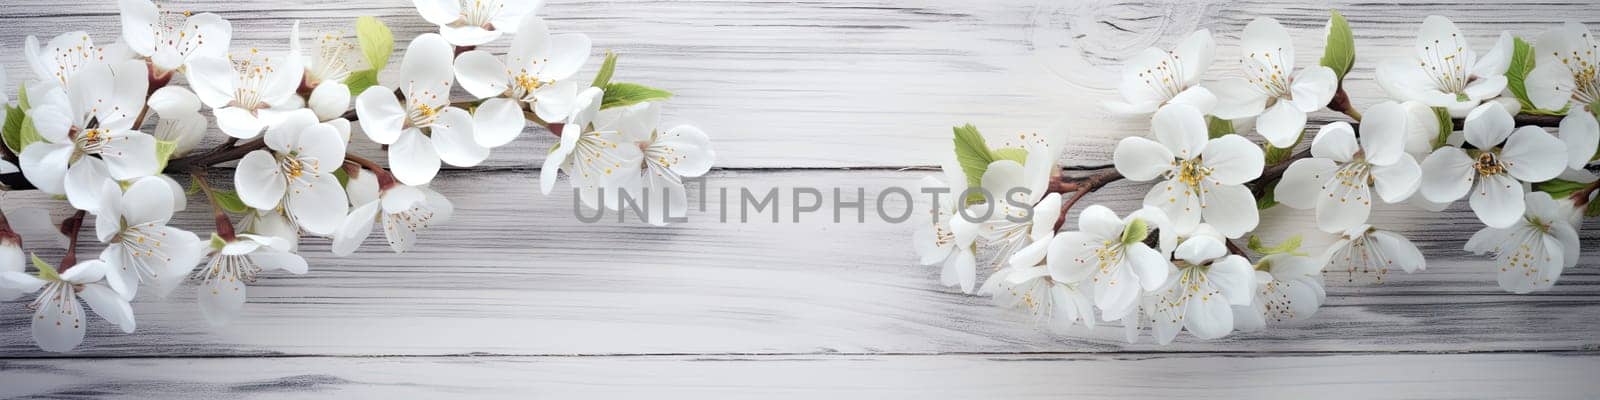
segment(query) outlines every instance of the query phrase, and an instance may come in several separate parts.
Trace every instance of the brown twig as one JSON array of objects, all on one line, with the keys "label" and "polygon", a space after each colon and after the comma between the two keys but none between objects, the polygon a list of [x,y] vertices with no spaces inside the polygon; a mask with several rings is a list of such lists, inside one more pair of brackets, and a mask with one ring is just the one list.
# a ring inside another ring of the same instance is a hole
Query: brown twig
[{"label": "brown twig", "polygon": [[1113,167],[1105,167],[1096,170],[1090,175],[1072,178],[1057,176],[1052,178],[1047,190],[1052,193],[1073,193],[1072,197],[1063,203],[1060,214],[1054,225],[1054,230],[1060,230],[1067,218],[1068,213],[1082,198],[1112,182],[1125,178]]},{"label": "brown twig", "polygon": [[63,257],[58,272],[64,272],[76,264],[76,252],[79,240],[79,234],[83,225],[83,221],[87,215],[85,210],[78,210],[75,214],[63,221],[60,228],[60,232],[69,238],[69,244],[66,253]]}]

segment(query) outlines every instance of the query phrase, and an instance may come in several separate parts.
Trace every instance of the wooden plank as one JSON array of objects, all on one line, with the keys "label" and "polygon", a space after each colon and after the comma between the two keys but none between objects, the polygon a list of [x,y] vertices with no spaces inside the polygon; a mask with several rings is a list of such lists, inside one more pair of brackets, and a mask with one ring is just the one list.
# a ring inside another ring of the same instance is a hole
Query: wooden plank
[{"label": "wooden plank", "polygon": [[[933,165],[948,150],[949,127],[971,121],[997,140],[1022,132],[1038,132],[1061,120],[1073,127],[1069,163],[1102,164],[1108,157],[1110,138],[1143,132],[1144,122],[1110,119],[1099,106],[1113,97],[1121,60],[1149,46],[1169,47],[1193,29],[1211,28],[1220,47],[1209,80],[1238,75],[1238,34],[1257,15],[1277,18],[1294,33],[1299,65],[1312,65],[1320,55],[1327,8],[1337,8],[1350,18],[1359,43],[1359,61],[1347,84],[1358,107],[1374,104],[1384,96],[1371,77],[1378,59],[1407,55],[1423,14],[1440,13],[1454,19],[1481,54],[1501,29],[1531,37],[1565,19],[1600,25],[1600,10],[1589,0],[1444,1],[1412,2],[1163,1],[1130,3],[1017,0],[978,2],[956,0],[791,2],[787,1],[604,1],[552,0],[544,13],[558,32],[584,32],[594,38],[596,54],[611,48],[624,54],[617,79],[658,85],[679,94],[666,109],[666,123],[694,123],[713,135],[723,167],[840,167]],[[237,48],[284,49],[291,21],[303,21],[307,30],[349,32],[355,15],[382,16],[402,42],[432,29],[407,2],[383,0],[327,1],[299,0],[163,0],[169,9],[219,13],[234,22]],[[114,8],[97,1],[11,0],[0,11],[0,61],[17,81],[29,75],[19,49],[25,35],[49,36],[69,30],[85,30],[105,44],[114,41],[120,25]],[[497,152],[486,168],[537,165],[552,139],[530,130],[529,137]],[[1337,118],[1325,111],[1317,119]]]},{"label": "wooden plank", "polygon": [[1140,355],[732,356],[591,357],[219,358],[186,358],[2,361],[0,365],[0,396],[199,399],[204,398],[525,398],[530,397],[595,398],[772,398],[915,399],[938,398],[1163,398],[1197,396],[1206,398],[1387,399],[1542,399],[1581,398],[1600,389],[1593,376],[1600,367],[1600,356],[1577,354],[1369,355],[1296,356]]},{"label": "wooden plank", "polygon": [[[1551,292],[1515,296],[1500,291],[1486,259],[1468,256],[1459,249],[1478,224],[1464,204],[1438,215],[1380,208],[1375,219],[1412,236],[1430,257],[1430,270],[1411,275],[1396,272],[1379,286],[1330,277],[1330,305],[1306,322],[1204,343],[1182,336],[1175,345],[1126,344],[1118,327],[1052,332],[1017,314],[992,307],[988,299],[963,295],[938,285],[937,269],[917,266],[909,240],[915,225],[886,223],[869,213],[866,223],[834,223],[831,213],[801,215],[800,222],[719,223],[722,207],[713,200],[687,223],[658,228],[631,222],[580,223],[571,213],[571,195],[538,196],[529,170],[445,174],[435,188],[454,199],[458,211],[453,222],[423,235],[414,253],[394,256],[375,236],[356,257],[329,257],[326,240],[307,239],[302,248],[313,266],[309,275],[268,274],[250,288],[250,302],[234,325],[211,329],[198,314],[191,289],[181,289],[170,299],[142,298],[135,303],[139,331],[123,336],[104,324],[90,323],[90,336],[74,356],[195,355],[380,355],[503,354],[867,353],[1192,351],[1264,352],[1283,351],[1572,351],[1600,347],[1594,333],[1600,318],[1600,277],[1593,271],[1600,254],[1588,246],[1579,267],[1570,269]],[[793,187],[820,187],[829,203],[837,186],[850,201],[861,187],[870,205],[892,184],[913,188],[926,172],[864,171],[719,172],[705,182],[713,199],[721,189],[781,190],[781,211],[787,222]],[[23,303],[0,303],[0,354],[15,357],[50,356],[33,349]],[[1134,208],[1147,186],[1117,184],[1090,198],[1124,212]],[[200,229],[210,224],[198,207],[178,217],[178,226]],[[37,196],[10,194],[6,207],[40,203]],[[1307,212],[1267,219],[1306,226]],[[1587,229],[1582,236],[1592,243],[1598,232]],[[55,259],[61,251],[48,250],[43,257]]]}]

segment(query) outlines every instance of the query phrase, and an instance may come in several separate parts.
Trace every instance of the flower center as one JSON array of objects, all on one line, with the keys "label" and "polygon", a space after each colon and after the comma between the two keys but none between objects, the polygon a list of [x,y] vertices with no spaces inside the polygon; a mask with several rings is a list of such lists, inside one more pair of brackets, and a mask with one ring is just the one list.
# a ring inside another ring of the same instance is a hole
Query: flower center
[{"label": "flower center", "polygon": [[282,159],[280,163],[280,168],[288,178],[293,179],[299,178],[308,173],[308,171],[316,170],[320,160],[304,160],[300,158],[295,154],[290,154]]},{"label": "flower center", "polygon": [[1173,172],[1168,174],[1175,174],[1177,180],[1193,187],[1199,187],[1200,183],[1215,170],[1204,165],[1200,157],[1195,157],[1197,158],[1174,161]]},{"label": "flower center", "polygon": [[1325,183],[1322,189],[1331,198],[1337,198],[1341,203],[1358,202],[1365,205],[1371,205],[1370,193],[1366,189],[1373,184],[1373,178],[1371,172],[1371,164],[1362,159],[1358,159],[1351,162],[1341,165],[1329,182]]},{"label": "flower center", "polygon": [[525,70],[514,78],[515,85],[512,89],[512,97],[527,101],[533,101],[533,92],[546,85],[553,83],[553,81],[542,80]]},{"label": "flower center", "polygon": [[443,111],[444,105],[436,103],[439,97],[432,92],[427,90],[421,91],[413,91],[411,98],[408,99],[409,106],[408,117],[408,121],[412,127],[421,128],[428,128],[437,122],[439,113]]},{"label": "flower center", "polygon": [[257,48],[252,48],[246,54],[230,55],[230,60],[238,74],[238,84],[235,90],[233,105],[251,111],[267,108],[261,96],[261,92],[267,82],[270,75],[276,71],[270,63],[272,59],[264,55]]},{"label": "flower center", "polygon": [[109,132],[103,129],[88,129],[81,132],[80,134],[73,138],[79,152],[83,155],[101,154],[110,138],[106,136]]},{"label": "flower center", "polygon": [[1166,99],[1171,99],[1186,89],[1187,83],[1182,79],[1181,72],[1183,70],[1181,57],[1169,52],[1167,57],[1154,67],[1146,69],[1138,74],[1150,88],[1159,93]]},{"label": "flower center", "polygon": [[[253,283],[261,269],[257,264],[246,255],[219,255],[213,257],[207,266],[194,272],[190,279],[198,280],[204,282],[209,286],[212,281],[239,281],[247,283]],[[221,295],[216,289],[212,289],[211,295]]]},{"label": "flower center", "polygon": [[1292,54],[1285,54],[1281,47],[1271,52],[1251,53],[1241,61],[1242,68],[1246,73],[1248,81],[1257,89],[1271,97],[1287,98],[1291,96],[1288,71],[1283,67],[1283,63]]},{"label": "flower center", "polygon": [[47,309],[55,312],[36,313],[36,319],[43,321],[53,316],[55,326],[62,326],[70,323],[74,329],[82,327],[82,316],[74,313],[73,303],[77,302],[76,292],[82,289],[81,285],[76,285],[62,281],[47,282],[35,300],[28,304],[28,308],[35,310]]},{"label": "flower center", "polygon": [[93,45],[89,36],[85,35],[78,38],[77,43],[64,47],[59,47],[46,50],[52,53],[52,58],[55,63],[54,77],[65,87],[71,76],[88,65],[104,61],[104,50]]},{"label": "flower center", "polygon": [[1453,33],[1448,43],[1436,39],[1429,45],[1424,46],[1423,57],[1420,61],[1420,65],[1434,82],[1443,92],[1462,95],[1465,87],[1470,81],[1464,56],[1464,43],[1458,34]]},{"label": "flower center", "polygon": [[1495,153],[1488,151],[1484,151],[1478,155],[1477,162],[1473,165],[1480,175],[1496,175],[1504,173],[1506,169],[1505,165],[1500,161]]},{"label": "flower center", "polygon": [[477,26],[486,29],[492,29],[491,22],[500,12],[504,7],[501,0],[461,0],[460,4],[461,14],[461,23],[467,26]]},{"label": "flower center", "polygon": [[155,43],[173,50],[181,57],[185,57],[205,43],[206,37],[199,29],[199,25],[190,25],[188,20],[193,14],[189,11],[175,12],[168,10],[160,10],[160,15],[155,23],[149,24],[154,32]]},{"label": "flower center", "polygon": [[1585,32],[1582,36],[1582,42],[1588,45],[1588,49],[1574,50],[1569,54],[1564,55],[1557,52],[1551,52],[1556,57],[1572,72],[1575,82],[1572,98],[1581,104],[1591,104],[1600,100],[1600,72],[1596,63],[1596,53],[1600,53],[1600,44],[1593,40],[1589,33]]},{"label": "flower center", "polygon": [[[1354,237],[1346,236],[1348,244],[1336,250],[1327,261],[1330,267],[1344,264],[1348,282],[1354,282],[1354,278],[1358,273],[1372,276],[1376,283],[1382,283],[1394,261],[1381,252],[1381,247],[1376,244],[1370,233],[1374,231],[1369,230]],[[1336,268],[1327,268],[1324,271],[1333,272]]]},{"label": "flower center", "polygon": [[324,34],[319,40],[319,53],[307,72],[309,79],[314,82],[330,81],[341,82],[348,78],[352,69],[351,58],[355,46],[345,39],[341,34],[335,32]]},{"label": "flower center", "polygon": [[124,263],[123,268],[127,270],[128,264],[132,264],[141,279],[156,279],[160,277],[162,271],[149,263],[148,260],[157,259],[169,263],[172,259],[167,253],[162,244],[168,233],[157,229],[159,227],[153,223],[146,223],[125,228],[122,233],[114,238],[115,242],[121,244],[131,263]]},{"label": "flower center", "polygon": [[[1093,252],[1095,267],[1097,272],[1092,278],[1094,282],[1099,282],[1102,277],[1111,277],[1115,271],[1113,271],[1114,267],[1118,266],[1123,258],[1125,253],[1125,248],[1123,244],[1119,242],[1111,240],[1104,240]],[[1112,280],[1106,283],[1113,286],[1118,283],[1112,278],[1107,278]],[[1083,263],[1090,260],[1077,259],[1076,262]]]}]

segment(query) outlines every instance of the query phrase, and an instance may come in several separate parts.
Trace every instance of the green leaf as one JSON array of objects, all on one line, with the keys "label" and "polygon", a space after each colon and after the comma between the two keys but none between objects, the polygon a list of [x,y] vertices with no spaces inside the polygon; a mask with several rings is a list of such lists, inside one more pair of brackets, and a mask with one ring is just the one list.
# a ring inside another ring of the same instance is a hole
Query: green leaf
[{"label": "green leaf", "polygon": [[1507,87],[1520,102],[1522,110],[1537,110],[1538,108],[1534,106],[1527,94],[1525,82],[1528,73],[1532,71],[1535,65],[1534,48],[1520,37],[1514,37],[1513,48],[1510,65],[1505,74],[1507,81]]},{"label": "green leaf", "polygon": [[1577,191],[1585,188],[1588,184],[1579,182],[1560,179],[1554,179],[1547,181],[1534,184],[1534,190],[1548,193],[1553,198],[1559,199],[1570,196]]},{"label": "green leaf", "polygon": [[186,195],[193,195],[198,193],[203,190],[202,184],[199,180],[199,178],[191,175],[190,180],[190,186],[185,192]]},{"label": "green leaf", "polygon": [[[19,130],[15,138],[6,138],[8,147],[15,143],[13,151],[19,155],[27,146],[37,142],[43,141],[43,138],[38,134],[33,122],[32,116],[25,116],[22,122]],[[11,139],[15,139],[14,143]]]},{"label": "green leaf", "polygon": [[350,73],[345,82],[350,91],[352,96],[358,96],[370,87],[378,85],[378,70],[363,70]]},{"label": "green leaf", "polygon": [[993,155],[986,143],[985,139],[973,125],[969,124],[954,128],[954,146],[957,160],[966,178],[968,187],[981,187],[981,178],[988,166],[993,160]]},{"label": "green leaf", "polygon": [[1258,210],[1264,210],[1275,206],[1279,203],[1275,201],[1274,192],[1278,181],[1271,181],[1266,186],[1260,198],[1256,200]]},{"label": "green leaf", "polygon": [[211,237],[208,243],[211,249],[215,250],[219,250],[226,246],[227,242],[223,239],[216,233],[212,233]]},{"label": "green leaf", "polygon": [[1251,251],[1261,255],[1283,254],[1300,255],[1298,251],[1302,243],[1303,239],[1301,235],[1295,235],[1290,237],[1276,246],[1270,247],[1265,246],[1259,236],[1253,235],[1248,239],[1247,246]]},{"label": "green leaf", "polygon": [[1120,237],[1120,243],[1127,245],[1142,242],[1148,237],[1149,231],[1148,223],[1141,219],[1136,218],[1126,226]]},{"label": "green leaf", "polygon": [[349,177],[348,173],[345,168],[336,168],[333,174],[338,181],[341,187],[345,187],[348,186]]},{"label": "green leaf", "polygon": [[1433,143],[1435,149],[1444,145],[1448,142],[1448,137],[1455,131],[1454,123],[1447,108],[1439,107],[1434,107],[1433,109],[1439,128],[1438,134]]},{"label": "green leaf", "polygon": [[30,254],[32,264],[38,271],[38,278],[49,281],[53,281],[60,280],[59,274],[54,267],[40,258],[35,254]]},{"label": "green leaf", "polygon": [[1592,200],[1588,202],[1584,212],[1585,217],[1595,217],[1600,216],[1600,201]]},{"label": "green leaf", "polygon": [[226,211],[233,213],[245,213],[252,209],[242,201],[236,192],[230,190],[214,189],[212,192],[213,197],[217,204]]},{"label": "green leaf", "polygon": [[1330,10],[1331,16],[1327,25],[1327,36],[1324,56],[1321,59],[1321,65],[1328,67],[1336,73],[1339,83],[1343,80],[1347,73],[1353,66],[1355,59],[1355,49],[1353,34],[1347,21],[1337,10]]},{"label": "green leaf", "polygon": [[31,109],[30,101],[28,97],[26,89],[26,85],[19,85],[18,103],[18,107],[23,111],[27,111]]},{"label": "green leaf", "polygon": [[1293,151],[1304,139],[1306,135],[1302,134],[1297,137],[1295,142],[1289,146],[1284,148],[1273,146],[1269,143],[1265,144],[1265,159],[1266,165],[1275,165],[1289,160],[1293,155]]},{"label": "green leaf", "polygon": [[156,149],[156,155],[159,165],[158,170],[164,170],[168,162],[177,148],[177,143],[175,142],[161,140],[157,140]]},{"label": "green leaf", "polygon": [[644,102],[663,100],[670,98],[673,94],[664,90],[631,83],[610,83],[604,87],[604,94],[601,108],[605,109],[628,106]]},{"label": "green leaf", "polygon": [[1207,115],[1207,124],[1209,133],[1209,137],[1213,139],[1221,137],[1228,134],[1236,133],[1236,131],[1231,120],[1223,119]]},{"label": "green leaf", "polygon": [[614,52],[608,51],[601,67],[592,83],[591,87],[599,87],[604,88],[608,86],[613,76],[616,65],[618,54]]},{"label": "green leaf", "polygon": [[3,130],[0,130],[0,141],[4,142],[7,148],[11,150],[13,154],[20,154],[21,148],[16,144],[20,144],[20,137],[23,121],[25,117],[25,111],[17,107],[6,106],[6,117],[4,121]]},{"label": "green leaf", "polygon": [[382,70],[386,66],[394,48],[394,42],[392,32],[383,22],[373,17],[365,16],[357,19],[356,29],[362,52],[374,71]]}]

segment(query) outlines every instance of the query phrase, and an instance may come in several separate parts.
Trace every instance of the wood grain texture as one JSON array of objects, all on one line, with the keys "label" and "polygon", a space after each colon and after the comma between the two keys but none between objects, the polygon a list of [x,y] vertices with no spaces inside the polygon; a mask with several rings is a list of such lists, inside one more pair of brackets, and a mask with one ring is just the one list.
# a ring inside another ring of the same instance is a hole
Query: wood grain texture
[{"label": "wood grain texture", "polygon": [[[1060,122],[1074,135],[1065,162],[1088,165],[1106,163],[1111,139],[1148,130],[1145,121],[1112,119],[1099,104],[1114,97],[1121,60],[1149,46],[1170,47],[1195,28],[1211,29],[1218,42],[1217,59],[1207,76],[1210,80],[1239,75],[1238,35],[1254,16],[1275,17],[1294,33],[1298,64],[1311,65],[1320,57],[1327,8],[1338,8],[1350,19],[1359,45],[1358,62],[1347,86],[1359,107],[1377,103],[1384,95],[1371,78],[1378,59],[1408,54],[1422,16],[1436,12],[1453,18],[1481,54],[1502,29],[1531,37],[1565,19],[1600,25],[1600,8],[1587,0],[1397,2],[1291,1],[1075,1],[845,0],[813,2],[696,0],[690,1],[550,1],[543,14],[556,32],[584,32],[594,39],[596,56],[579,76],[590,76],[606,48],[623,53],[617,79],[660,86],[678,94],[667,106],[664,123],[694,123],[713,135],[723,168],[841,167],[933,165],[949,147],[950,126],[972,121],[997,141],[1020,132],[1038,132]],[[235,24],[235,49],[285,50],[290,23],[300,20],[307,31],[352,31],[353,19],[361,14],[382,17],[401,42],[434,29],[405,0],[271,1],[180,0],[167,2],[169,9],[219,13]],[[115,42],[120,27],[115,7],[100,1],[11,0],[0,11],[0,61],[13,75],[12,87],[29,73],[18,48],[27,35],[52,36],[70,29],[87,31],[101,43]],[[484,167],[536,166],[553,139],[530,130],[527,138],[500,150]],[[502,52],[507,40],[484,48]],[[1332,120],[1336,114],[1321,112],[1315,117]]]},{"label": "wood grain texture", "polygon": [[1593,377],[1600,369],[1600,359],[1592,355],[1544,354],[1408,355],[1367,355],[1228,357],[1197,355],[1109,355],[777,356],[547,357],[184,359],[140,359],[0,362],[0,396],[199,399],[206,398],[523,398],[812,399],[1041,398],[1174,398],[1204,393],[1209,398],[1252,399],[1580,399],[1600,389]]},{"label": "wood grain texture", "polygon": [[[806,354],[865,353],[1201,351],[1250,352],[1301,351],[1577,351],[1600,346],[1593,332],[1600,317],[1594,249],[1548,293],[1514,296],[1499,289],[1486,259],[1466,255],[1459,249],[1478,223],[1464,205],[1436,215],[1420,215],[1397,209],[1380,209],[1374,219],[1413,237],[1431,258],[1428,272],[1390,275],[1382,285],[1345,281],[1345,274],[1330,274],[1330,304],[1307,322],[1211,341],[1194,341],[1184,335],[1176,345],[1126,344],[1119,327],[1055,332],[1028,322],[1028,317],[992,307],[985,298],[962,295],[938,286],[937,269],[916,266],[909,242],[912,223],[890,224],[869,213],[866,223],[834,223],[831,213],[801,215],[800,223],[771,223],[769,213],[745,223],[719,223],[718,191],[783,189],[780,212],[788,221],[793,187],[840,188],[849,201],[860,187],[871,204],[886,187],[914,185],[925,172],[866,171],[722,172],[705,181],[712,201],[688,223],[656,228],[634,223],[580,223],[572,216],[570,194],[540,196],[526,171],[447,174],[435,188],[452,196],[458,209],[452,223],[424,235],[414,253],[391,255],[375,236],[359,254],[344,259],[328,256],[326,240],[308,239],[301,247],[313,266],[309,275],[269,274],[250,288],[250,301],[237,321],[225,328],[208,328],[198,314],[191,289],[180,289],[172,299],[141,298],[135,305],[140,331],[125,336],[102,324],[90,324],[90,338],[71,356],[177,355],[394,355],[494,354],[499,355],[749,353]],[[32,348],[22,303],[0,303],[0,353],[20,357],[50,356]],[[1124,212],[1133,208],[1148,186],[1119,183],[1090,198]],[[1266,218],[1295,226],[1309,226],[1305,212]],[[185,212],[179,226],[205,226],[204,213]],[[1596,231],[1584,231],[1585,240],[1596,240]]]}]

